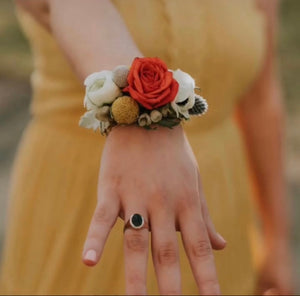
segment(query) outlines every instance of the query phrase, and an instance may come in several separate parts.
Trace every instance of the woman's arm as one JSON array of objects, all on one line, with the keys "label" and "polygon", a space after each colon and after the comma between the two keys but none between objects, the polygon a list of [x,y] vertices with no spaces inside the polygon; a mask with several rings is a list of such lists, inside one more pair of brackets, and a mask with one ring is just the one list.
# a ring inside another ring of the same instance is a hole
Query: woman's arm
[{"label": "woman's arm", "polygon": [[[282,100],[282,96],[275,59],[275,52],[274,50],[277,20],[278,1],[268,1],[260,0],[259,5],[265,15],[267,23],[266,29],[267,43],[265,63],[257,81],[247,95],[242,99],[238,109],[239,118],[247,145],[250,160],[258,191],[258,202],[261,214],[265,239],[266,253],[270,254],[270,259],[276,267],[272,266],[265,274],[269,274],[272,278],[266,279],[271,283],[265,283],[267,289],[270,286],[277,288],[282,293],[290,292],[290,273],[288,269],[288,248],[290,220],[284,173],[284,114]],[[273,273],[277,271],[276,275]]]},{"label": "woman's arm", "polygon": [[[132,213],[141,213],[151,224],[151,251],[161,294],[181,294],[179,253],[176,230],[181,231],[183,241],[200,293],[218,295],[220,291],[215,268],[212,248],[221,249],[225,247],[226,242],[215,230],[209,217],[200,182],[197,163],[181,125],[171,130],[163,127],[153,131],[149,131],[135,126],[115,127],[107,137],[102,155],[98,186],[98,201],[83,250],[83,261],[88,265],[95,265],[99,261],[108,235],[118,216],[127,221]],[[49,29],[54,35],[79,77],[83,80],[88,74],[105,69],[111,69],[120,64],[130,64],[135,56],[141,55],[125,26],[119,14],[109,0],[47,0],[49,14]],[[125,271],[126,289],[128,294],[146,294],[146,278],[149,234],[148,230],[142,229],[138,231],[127,229],[124,234]],[[38,1],[20,0],[34,3]]]},{"label": "woman's arm", "polygon": [[16,4],[30,12],[46,29],[52,33],[70,62],[74,70],[82,81],[90,74],[94,72],[106,69],[112,69],[117,65],[123,64],[129,65],[135,56],[141,57],[142,55],[130,35],[123,20],[111,1],[107,0],[63,0],[65,1],[57,0],[15,0]]},{"label": "woman's arm", "polygon": [[73,66],[76,73],[83,79],[88,75],[96,71],[112,69],[117,65],[123,64],[129,65],[135,56],[142,56],[142,55],[130,35],[120,15],[113,5],[111,1],[105,0],[97,1],[99,0],[63,0],[48,0],[50,12],[50,25],[53,33]]}]

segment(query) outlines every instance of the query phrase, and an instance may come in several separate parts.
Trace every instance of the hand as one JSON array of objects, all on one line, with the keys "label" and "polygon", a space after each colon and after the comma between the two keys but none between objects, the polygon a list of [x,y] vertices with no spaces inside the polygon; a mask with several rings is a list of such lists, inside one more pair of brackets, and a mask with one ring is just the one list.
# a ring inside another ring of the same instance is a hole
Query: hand
[{"label": "hand", "polygon": [[[151,225],[152,244],[151,246],[154,265],[161,294],[181,294],[181,280],[176,230],[180,230],[184,246],[190,262],[197,285],[201,294],[219,295],[220,291],[216,273],[212,249],[223,249],[226,243],[222,237],[216,232],[210,219],[200,183],[197,163],[191,148],[180,124],[171,130],[163,127],[150,131],[134,126],[121,126],[113,128],[107,138],[102,156],[98,192],[98,203],[92,219],[83,252],[83,262],[88,265],[95,265],[100,259],[106,239],[118,216],[127,221],[133,213],[140,213]],[[146,294],[146,279],[149,231],[146,229],[136,230],[129,228],[124,233],[125,270],[126,288],[127,294]]]},{"label": "hand", "polygon": [[293,295],[293,283],[292,268],[291,251],[287,242],[280,241],[267,248],[265,257],[259,273],[259,278],[257,290],[260,295]]}]

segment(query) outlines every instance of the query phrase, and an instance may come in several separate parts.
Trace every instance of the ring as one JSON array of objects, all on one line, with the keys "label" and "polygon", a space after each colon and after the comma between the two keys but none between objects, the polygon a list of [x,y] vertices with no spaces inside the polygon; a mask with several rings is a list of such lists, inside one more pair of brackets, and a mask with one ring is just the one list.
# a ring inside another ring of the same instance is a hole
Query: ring
[{"label": "ring", "polygon": [[143,217],[143,216],[137,213],[133,214],[132,214],[130,218],[126,223],[124,226],[124,232],[127,228],[131,228],[137,230],[142,229],[144,228],[149,229],[149,226],[147,222]]}]

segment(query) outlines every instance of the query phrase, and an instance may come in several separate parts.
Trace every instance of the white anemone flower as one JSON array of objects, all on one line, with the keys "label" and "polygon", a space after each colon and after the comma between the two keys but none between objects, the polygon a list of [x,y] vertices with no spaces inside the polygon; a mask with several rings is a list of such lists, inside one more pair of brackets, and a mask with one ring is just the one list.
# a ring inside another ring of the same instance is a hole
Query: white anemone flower
[{"label": "white anemone flower", "polygon": [[94,73],[90,75],[85,79],[84,84],[86,87],[86,94],[84,100],[84,105],[88,110],[92,110],[97,109],[101,107],[105,104],[111,104],[116,98],[122,94],[121,89],[113,82],[112,77],[112,71],[103,70],[103,71]]},{"label": "white anemone flower", "polygon": [[188,110],[192,108],[194,106],[195,100],[195,94],[194,90],[195,86],[195,82],[193,78],[187,73],[182,71],[179,69],[175,70],[177,71],[172,71],[173,73],[173,78],[178,82],[179,86],[178,92],[171,104],[172,107],[176,113],[177,117],[179,117],[179,113],[183,115],[185,118],[189,118],[189,114]]}]

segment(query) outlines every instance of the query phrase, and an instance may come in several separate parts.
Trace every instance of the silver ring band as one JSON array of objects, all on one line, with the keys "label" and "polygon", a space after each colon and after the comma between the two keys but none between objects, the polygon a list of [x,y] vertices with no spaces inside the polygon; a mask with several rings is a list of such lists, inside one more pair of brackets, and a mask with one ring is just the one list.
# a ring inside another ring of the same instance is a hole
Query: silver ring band
[{"label": "silver ring band", "polygon": [[149,226],[147,222],[141,214],[135,213],[136,214],[132,214],[129,220],[125,223],[123,232],[124,231],[128,228],[130,228],[136,230],[144,229],[145,228],[149,230]]}]

